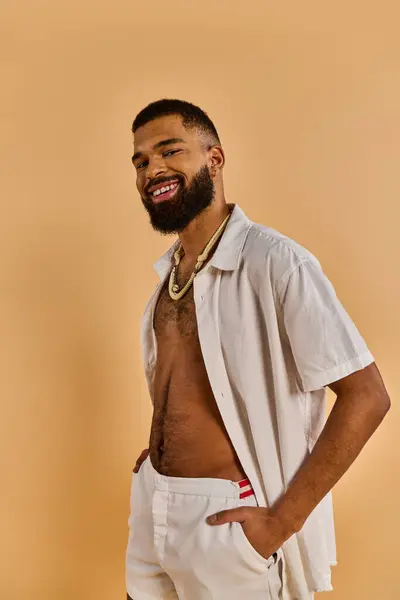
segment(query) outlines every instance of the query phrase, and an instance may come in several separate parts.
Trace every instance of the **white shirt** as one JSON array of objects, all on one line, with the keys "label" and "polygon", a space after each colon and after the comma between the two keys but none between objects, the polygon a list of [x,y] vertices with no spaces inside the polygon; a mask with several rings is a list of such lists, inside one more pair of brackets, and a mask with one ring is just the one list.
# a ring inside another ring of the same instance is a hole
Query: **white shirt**
[{"label": "white shirt", "polygon": [[[260,506],[271,506],[285,491],[319,436],[326,420],[326,385],[365,367],[374,361],[372,354],[336,295],[317,258],[305,248],[272,228],[252,222],[236,204],[213,257],[194,280],[194,296],[200,344],[209,380],[225,426],[242,465],[251,483]],[[282,546],[284,561],[283,600],[309,600],[314,592],[331,591],[331,565],[337,564],[332,498],[329,492],[308,517],[301,530],[289,538]],[[157,345],[153,325],[154,309],[163,284],[173,265],[173,253],[179,243],[178,238],[170,249],[154,265],[160,280],[145,309],[141,331],[144,366],[151,399],[154,406],[153,386],[157,353]]]}]

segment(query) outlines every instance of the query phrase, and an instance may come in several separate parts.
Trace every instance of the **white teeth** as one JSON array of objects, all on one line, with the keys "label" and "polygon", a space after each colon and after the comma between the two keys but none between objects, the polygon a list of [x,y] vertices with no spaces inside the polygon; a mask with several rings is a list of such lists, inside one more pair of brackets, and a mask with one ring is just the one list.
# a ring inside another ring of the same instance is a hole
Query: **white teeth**
[{"label": "white teeth", "polygon": [[153,191],[153,196],[157,196],[170,190],[175,188],[177,185],[178,184],[173,184],[171,185],[157,189],[154,193]]}]

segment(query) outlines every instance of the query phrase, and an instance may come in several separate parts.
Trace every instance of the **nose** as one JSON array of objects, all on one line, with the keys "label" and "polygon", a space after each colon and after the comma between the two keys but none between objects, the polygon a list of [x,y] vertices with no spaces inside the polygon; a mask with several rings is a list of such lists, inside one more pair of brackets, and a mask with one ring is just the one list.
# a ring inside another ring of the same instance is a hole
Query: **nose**
[{"label": "nose", "polygon": [[166,170],[166,167],[163,160],[159,158],[155,158],[151,160],[150,159],[146,170],[146,178],[147,180],[151,180],[158,176],[165,174]]}]

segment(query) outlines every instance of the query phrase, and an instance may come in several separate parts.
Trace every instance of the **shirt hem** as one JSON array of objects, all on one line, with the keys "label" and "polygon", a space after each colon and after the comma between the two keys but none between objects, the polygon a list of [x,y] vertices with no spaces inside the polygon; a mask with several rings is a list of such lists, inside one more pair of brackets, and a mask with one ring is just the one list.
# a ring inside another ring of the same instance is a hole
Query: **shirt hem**
[{"label": "shirt hem", "polygon": [[371,352],[369,350],[355,357],[350,360],[327,371],[312,379],[303,378],[303,392],[310,392],[319,389],[356,371],[364,368],[373,362],[374,362],[374,358]]}]

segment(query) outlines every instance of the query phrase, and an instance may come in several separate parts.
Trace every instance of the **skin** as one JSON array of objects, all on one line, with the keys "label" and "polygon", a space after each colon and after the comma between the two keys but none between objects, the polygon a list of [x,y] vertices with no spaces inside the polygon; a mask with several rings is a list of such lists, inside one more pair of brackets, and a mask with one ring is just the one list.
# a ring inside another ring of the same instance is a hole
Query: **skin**
[{"label": "skin", "polygon": [[336,395],[335,403],[323,430],[312,451],[296,474],[286,492],[270,509],[248,507],[219,512],[216,519],[212,524],[217,525],[233,521],[240,521],[252,544],[264,557],[268,557],[279,548],[286,540],[303,527],[305,521],[312,511],[347,471],[384,418],[392,405],[376,363],[373,363],[367,367],[329,385]]},{"label": "skin", "polygon": [[[207,211],[196,218],[178,235],[185,251],[184,264],[189,265],[195,264],[197,257],[218,227],[229,212],[224,193],[222,172],[225,162],[225,156],[222,147],[214,142],[210,137],[200,133],[196,130],[188,130],[183,126],[181,118],[177,114],[165,117],[159,118],[139,128],[134,135],[134,157],[139,151],[143,154],[133,161],[136,171],[136,185],[139,193],[143,200],[146,189],[155,181],[163,177],[171,177],[177,174],[184,175],[186,184],[190,184],[193,178],[202,166],[207,165],[214,183],[215,192],[214,201]],[[154,150],[154,146],[161,141],[180,137],[185,142],[169,145]]]},{"label": "skin", "polygon": [[[376,362],[327,386],[336,394],[335,405],[315,446],[300,468],[286,491],[271,508],[257,507],[240,507],[218,513],[212,526],[234,521],[240,522],[249,541],[260,554],[267,558],[280,548],[286,540],[301,529],[311,512],[347,471],[382,421],[390,408],[391,402]],[[215,200],[210,209],[193,221],[179,236],[185,250],[185,260],[182,266],[180,285],[191,272],[198,255],[228,212],[223,190],[222,173],[224,154],[219,146],[210,149],[196,133],[185,131],[179,117],[166,117],[140,128],[135,137],[135,143],[148,157],[148,167],[137,175],[137,186],[141,195],[148,181],[162,174],[183,173],[188,183],[205,161],[209,167],[215,186]],[[183,401],[189,395],[192,412],[194,397],[196,418],[201,420],[201,427],[210,426],[210,414],[216,421],[217,415],[213,408],[213,399],[207,386],[207,376],[199,352],[193,298],[187,300],[183,310],[179,312],[178,304],[169,304],[168,295],[160,296],[161,309],[158,320],[158,337],[161,351],[160,362],[166,361],[159,374],[158,401],[160,407],[171,406],[171,421],[165,420],[160,424],[161,408],[157,411],[158,417],[153,421],[154,431],[159,433],[164,426],[172,427],[172,440],[178,417],[188,418],[185,412],[178,413]],[[150,448],[143,451],[134,470],[136,472],[149,453],[159,467],[169,474],[180,472],[192,477],[205,476],[224,477],[236,480],[245,477],[221,427],[205,433],[204,443],[192,448],[188,463],[180,463],[172,451],[171,462],[163,462],[157,450],[156,436],[150,440]],[[157,141],[178,132],[185,136],[187,144],[179,154],[167,159],[152,149]],[[202,451],[211,446],[210,439],[220,444],[225,458],[220,465],[213,465],[211,461],[202,463]],[[191,381],[196,381],[190,393],[184,371],[175,370],[182,360]],[[239,477],[233,479],[232,472],[236,469]],[[196,467],[190,468],[191,462],[198,460]],[[190,426],[196,427],[195,421],[184,426]]]},{"label": "skin", "polygon": [[[158,472],[175,476],[227,478],[236,481],[244,478],[245,474],[235,453],[216,406],[201,354],[197,332],[193,288],[179,302],[172,301],[165,287],[161,292],[155,313],[154,326],[157,340],[158,356],[155,376],[154,411],[151,429],[149,448],[142,451],[133,472],[138,473],[141,464],[150,453],[153,466]],[[134,136],[134,164],[136,171],[136,185],[143,202],[147,200],[146,191],[153,183],[165,177],[169,178],[178,174],[184,177],[185,185],[189,186],[200,169],[206,164],[214,185],[214,198],[207,210],[196,216],[179,235],[185,254],[180,263],[177,278],[179,286],[185,283],[192,271],[198,256],[220,224],[229,213],[229,208],[225,200],[222,175],[225,159],[223,148],[212,139],[194,130],[188,130],[184,128],[180,117],[174,115],[158,119],[138,129]],[[175,138],[183,139],[185,143],[173,144],[156,148],[158,142]],[[162,444],[165,451],[159,450]],[[126,600],[132,600],[128,594]]]},{"label": "skin", "polygon": [[[154,408],[149,445],[150,458],[155,469],[165,475],[179,477],[216,477],[238,481],[246,477],[226,430],[215,401],[202,356],[198,335],[195,305],[193,295],[193,286],[182,299],[175,301],[170,298],[167,287],[168,277],[158,298],[154,319],[154,326],[157,342],[157,360],[154,383]],[[153,201],[147,194],[147,190],[165,178],[183,177],[185,187],[189,188],[197,175],[206,165],[215,188],[211,204],[191,221],[179,234],[185,253],[177,272],[177,282],[181,286],[189,279],[199,255],[215,231],[230,211],[224,196],[222,173],[225,159],[223,149],[211,138],[193,129],[185,129],[179,116],[174,115],[157,119],[139,128],[134,135],[134,163],[137,175],[137,188],[144,204]],[[169,139],[180,139],[182,142],[165,145],[159,144]],[[172,199],[165,202],[176,202]]]}]

